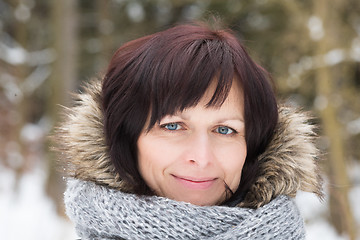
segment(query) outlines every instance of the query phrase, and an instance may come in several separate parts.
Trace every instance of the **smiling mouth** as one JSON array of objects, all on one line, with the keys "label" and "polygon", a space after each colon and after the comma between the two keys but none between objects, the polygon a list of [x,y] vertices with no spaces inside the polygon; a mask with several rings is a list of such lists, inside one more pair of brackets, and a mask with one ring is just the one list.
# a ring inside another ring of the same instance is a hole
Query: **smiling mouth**
[{"label": "smiling mouth", "polygon": [[211,187],[215,182],[218,179],[216,178],[208,178],[200,179],[189,177],[182,177],[174,175],[172,175],[177,181],[179,183],[183,186],[187,188],[193,189],[197,189],[199,190],[203,189],[207,189]]}]

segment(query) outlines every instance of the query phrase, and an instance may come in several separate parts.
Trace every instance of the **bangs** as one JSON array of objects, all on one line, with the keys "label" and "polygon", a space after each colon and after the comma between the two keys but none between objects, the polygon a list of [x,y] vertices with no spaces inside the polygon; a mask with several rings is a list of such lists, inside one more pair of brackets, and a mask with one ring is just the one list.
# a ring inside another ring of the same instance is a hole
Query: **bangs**
[{"label": "bangs", "polygon": [[[226,99],[230,90],[234,76],[234,66],[231,52],[229,46],[215,36],[209,36],[205,39],[201,32],[197,32],[199,39],[188,39],[186,35],[177,34],[165,35],[163,39],[161,35],[150,43],[151,48],[148,52],[147,56],[154,67],[149,77],[150,85],[149,94],[150,110],[150,122],[147,130],[149,130],[166,115],[171,115],[190,107],[196,106],[212,83],[216,82],[217,86],[211,98],[205,107],[220,107]],[[166,42],[174,42],[170,47]]]},{"label": "bangs", "polygon": [[134,188],[135,193],[142,194],[147,194],[152,192],[143,179],[138,169],[138,138],[145,128],[149,130],[166,115],[171,115],[197,105],[211,85],[215,84],[215,89],[209,101],[205,107],[220,107],[227,98],[234,81],[238,82],[242,89],[244,102],[245,138],[247,146],[247,155],[243,170],[239,187],[232,198],[247,192],[255,181],[259,171],[257,163],[258,156],[264,152],[273,135],[277,125],[278,117],[277,104],[270,76],[267,71],[253,61],[241,43],[230,30],[217,30],[200,23],[193,25],[182,25],[128,42],[118,49],[111,60],[103,80],[101,97],[104,122],[104,132],[110,158],[120,178]]}]

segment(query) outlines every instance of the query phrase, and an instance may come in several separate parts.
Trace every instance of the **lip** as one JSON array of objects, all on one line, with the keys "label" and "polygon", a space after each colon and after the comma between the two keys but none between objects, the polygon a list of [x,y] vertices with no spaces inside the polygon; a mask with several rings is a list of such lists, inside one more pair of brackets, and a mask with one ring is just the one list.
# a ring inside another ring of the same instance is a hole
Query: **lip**
[{"label": "lip", "polygon": [[172,175],[175,179],[178,182],[183,186],[187,188],[200,190],[204,190],[209,188],[214,184],[217,179],[218,178],[202,178],[186,177],[182,176]]}]

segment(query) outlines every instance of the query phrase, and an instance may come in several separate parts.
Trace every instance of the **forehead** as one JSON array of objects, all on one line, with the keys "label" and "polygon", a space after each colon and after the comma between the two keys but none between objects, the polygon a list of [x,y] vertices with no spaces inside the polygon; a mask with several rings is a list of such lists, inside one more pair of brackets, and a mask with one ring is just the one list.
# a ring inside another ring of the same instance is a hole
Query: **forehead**
[{"label": "forehead", "polygon": [[241,115],[243,115],[244,101],[243,92],[240,81],[235,77],[226,80],[227,83],[219,82],[218,78],[214,77],[209,84],[207,88],[202,92],[198,92],[198,96],[191,95],[186,98],[185,96],[178,97],[177,101],[175,100],[177,97],[173,98],[169,98],[168,101],[160,101],[153,105],[153,108],[151,108],[148,117],[148,124],[146,124],[148,131],[154,126],[156,122],[160,122],[165,116],[170,115],[175,115],[182,112],[194,107],[199,106],[206,108],[220,109],[226,107],[223,105],[236,104],[236,106],[232,105],[231,107],[235,107],[240,109]]},{"label": "forehead", "polygon": [[222,118],[229,119],[238,119],[243,121],[244,105],[242,90],[239,85],[236,81],[234,81],[225,99],[221,105],[209,105],[208,103],[212,98],[217,87],[216,83],[212,83],[206,91],[200,101],[195,105],[191,107],[186,108],[182,111],[178,111],[173,114],[166,115],[165,118],[173,116],[179,116],[186,120],[200,119],[201,120],[213,120],[212,118],[214,117],[222,119]]},{"label": "forehead", "polygon": [[234,78],[231,83],[230,88],[227,92],[223,92],[224,96],[220,96],[223,98],[223,101],[213,104],[212,105],[212,100],[216,94],[217,88],[219,87],[216,79],[213,80],[205,92],[200,100],[198,105],[202,105],[203,107],[210,108],[220,108],[224,105],[232,104],[235,103],[239,103],[242,108],[244,99],[243,92],[243,90],[239,82],[236,78]]}]

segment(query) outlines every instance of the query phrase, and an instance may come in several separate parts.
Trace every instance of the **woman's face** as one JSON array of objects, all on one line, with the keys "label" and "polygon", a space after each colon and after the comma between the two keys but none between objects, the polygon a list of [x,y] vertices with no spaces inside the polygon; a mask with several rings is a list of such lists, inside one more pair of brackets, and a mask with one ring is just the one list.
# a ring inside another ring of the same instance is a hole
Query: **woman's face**
[{"label": "woman's face", "polygon": [[200,102],[196,106],[170,116],[166,116],[148,132],[144,129],[138,140],[138,157],[139,171],[146,183],[157,195],[198,205],[217,205],[226,200],[225,182],[233,192],[239,187],[241,173],[246,156],[246,150],[244,116],[243,94],[235,80],[227,98],[220,108],[210,107],[205,107],[213,95],[215,88],[215,84],[211,85]]}]

